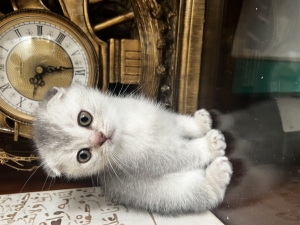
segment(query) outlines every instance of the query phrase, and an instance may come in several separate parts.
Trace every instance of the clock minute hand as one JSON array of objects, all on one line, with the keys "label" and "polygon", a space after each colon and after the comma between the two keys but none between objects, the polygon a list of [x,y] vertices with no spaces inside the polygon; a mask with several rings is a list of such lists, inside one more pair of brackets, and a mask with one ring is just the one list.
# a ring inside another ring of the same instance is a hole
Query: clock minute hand
[{"label": "clock minute hand", "polygon": [[45,68],[47,73],[60,72],[71,69],[73,69],[73,67],[65,67],[61,66],[57,67],[51,66],[49,66]]}]

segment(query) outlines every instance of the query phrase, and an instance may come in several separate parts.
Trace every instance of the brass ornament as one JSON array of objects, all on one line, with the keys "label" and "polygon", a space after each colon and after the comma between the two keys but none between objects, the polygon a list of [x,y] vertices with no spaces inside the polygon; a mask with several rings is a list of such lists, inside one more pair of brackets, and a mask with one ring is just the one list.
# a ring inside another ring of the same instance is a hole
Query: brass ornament
[{"label": "brass ornament", "polygon": [[23,171],[30,172],[38,168],[37,163],[39,159],[32,151],[28,152],[26,150],[30,145],[30,143],[28,143],[28,139],[22,138],[17,142],[11,142],[11,137],[7,134],[2,134],[0,137],[0,165],[7,166],[12,168],[18,171]]},{"label": "brass ornament", "polygon": [[40,158],[32,154],[28,156],[17,156],[9,153],[0,148],[0,165],[5,165],[14,169],[18,171],[23,171],[30,172],[38,168],[37,166],[29,166],[29,168],[24,168],[24,162],[27,163],[31,163],[36,161]]}]

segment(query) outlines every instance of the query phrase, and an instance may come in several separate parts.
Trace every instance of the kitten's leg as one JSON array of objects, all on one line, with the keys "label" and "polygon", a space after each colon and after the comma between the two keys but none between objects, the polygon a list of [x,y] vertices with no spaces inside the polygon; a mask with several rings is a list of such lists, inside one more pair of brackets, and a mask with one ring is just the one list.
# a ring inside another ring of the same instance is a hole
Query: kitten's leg
[{"label": "kitten's leg", "polygon": [[197,137],[201,137],[205,135],[211,128],[212,124],[212,120],[209,113],[204,109],[203,109],[196,111],[193,117],[192,117],[185,115],[178,115],[177,118],[177,125],[183,129],[184,133],[188,136],[193,138]]},{"label": "kitten's leg", "polygon": [[207,133],[205,137],[193,139],[188,141],[185,146],[188,151],[187,153],[190,158],[189,161],[194,162],[191,164],[199,166],[200,167],[204,167],[210,163],[216,158],[222,156],[226,155],[225,154],[226,145],[224,136],[220,131],[212,129]]},{"label": "kitten's leg", "polygon": [[117,194],[115,195],[108,190],[108,195],[112,195],[113,200],[126,205],[130,205],[134,207],[164,214],[174,214],[192,212],[202,212],[215,207],[223,200],[226,188],[230,180],[232,172],[231,164],[226,157],[218,157],[204,170],[199,169],[190,171],[184,171],[176,173],[167,174],[163,176],[154,178],[149,178],[141,180],[136,180],[126,181]]}]

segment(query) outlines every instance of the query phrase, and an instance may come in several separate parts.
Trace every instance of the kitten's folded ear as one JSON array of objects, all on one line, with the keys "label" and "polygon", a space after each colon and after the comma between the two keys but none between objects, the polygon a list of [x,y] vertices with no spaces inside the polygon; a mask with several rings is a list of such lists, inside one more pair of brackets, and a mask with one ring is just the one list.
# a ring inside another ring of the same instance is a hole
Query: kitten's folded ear
[{"label": "kitten's folded ear", "polygon": [[46,101],[48,101],[58,92],[58,88],[57,87],[53,87],[49,89],[46,93],[43,99]]},{"label": "kitten's folded ear", "polygon": [[40,104],[41,107],[44,108],[53,101],[61,99],[64,95],[65,93],[65,89],[63,88],[53,87],[49,89],[46,93],[44,97],[42,102]]}]

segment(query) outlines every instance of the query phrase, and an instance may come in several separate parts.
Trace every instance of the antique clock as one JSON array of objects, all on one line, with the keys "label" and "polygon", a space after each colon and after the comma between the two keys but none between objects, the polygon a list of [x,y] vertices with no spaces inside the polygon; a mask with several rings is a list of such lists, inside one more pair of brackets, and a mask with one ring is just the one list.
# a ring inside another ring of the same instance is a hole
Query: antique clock
[{"label": "antique clock", "polygon": [[33,112],[38,103],[43,97],[46,91],[53,86],[61,86],[66,87],[74,83],[79,83],[85,85],[96,85],[98,78],[98,60],[96,54],[92,45],[84,33],[76,26],[68,20],[60,16],[44,10],[33,9],[21,10],[8,15],[0,21],[0,104],[3,114],[7,117],[19,123],[20,128],[33,120]]},{"label": "antique clock", "polygon": [[[32,135],[32,128],[31,124],[34,118],[34,110],[48,89],[53,86],[61,86],[66,87],[74,83],[78,83],[89,86],[96,86],[104,91],[108,90],[111,84],[132,85],[140,92],[149,97],[161,102],[167,107],[182,113],[192,113],[197,107],[197,102],[200,72],[200,66],[205,0],[190,0],[186,1],[172,0],[104,0],[10,0],[12,11],[0,11],[0,133],[8,133],[16,141],[23,137],[31,139]],[[121,30],[117,35],[113,35],[113,28],[126,24],[131,35],[124,38]],[[6,164],[10,159],[5,151],[6,146],[0,145],[0,164]]]}]

